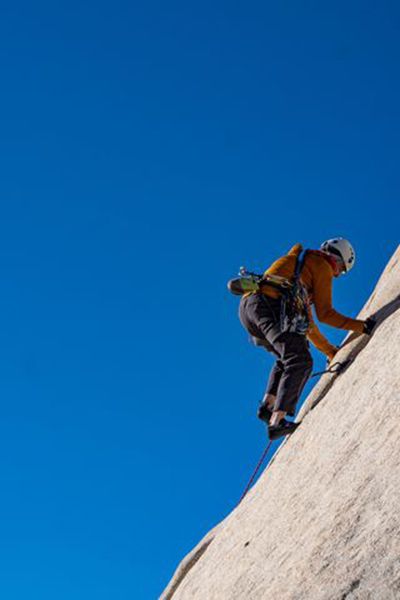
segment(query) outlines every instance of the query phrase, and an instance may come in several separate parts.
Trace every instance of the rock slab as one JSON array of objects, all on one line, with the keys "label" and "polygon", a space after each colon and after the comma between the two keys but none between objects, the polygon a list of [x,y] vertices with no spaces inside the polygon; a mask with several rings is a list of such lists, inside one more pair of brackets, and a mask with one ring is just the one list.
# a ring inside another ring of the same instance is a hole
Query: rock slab
[{"label": "rock slab", "polygon": [[351,359],[351,364],[341,375],[323,376],[304,404],[300,416],[303,422],[294,435],[283,444],[273,461],[241,504],[201,542],[182,563],[161,598],[165,600],[258,600],[278,598],[282,600],[400,600],[400,262],[400,246],[386,268],[373,294],[361,313],[361,318],[374,313],[378,319],[378,326],[371,338],[351,335],[346,340],[337,360]]}]

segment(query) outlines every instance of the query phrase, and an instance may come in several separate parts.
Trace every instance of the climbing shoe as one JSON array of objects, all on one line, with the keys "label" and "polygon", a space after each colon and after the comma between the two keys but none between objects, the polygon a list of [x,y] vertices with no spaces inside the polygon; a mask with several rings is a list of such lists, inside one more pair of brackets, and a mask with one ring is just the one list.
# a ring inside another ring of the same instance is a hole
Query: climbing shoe
[{"label": "climbing shoe", "polygon": [[272,411],[268,408],[267,404],[261,403],[259,406],[257,413],[257,417],[261,420],[267,424],[268,424],[270,419],[272,415]]},{"label": "climbing shoe", "polygon": [[268,429],[269,437],[271,441],[279,438],[280,437],[292,434],[296,430],[300,423],[289,422],[284,419],[282,419],[278,425],[274,426],[269,426]]}]

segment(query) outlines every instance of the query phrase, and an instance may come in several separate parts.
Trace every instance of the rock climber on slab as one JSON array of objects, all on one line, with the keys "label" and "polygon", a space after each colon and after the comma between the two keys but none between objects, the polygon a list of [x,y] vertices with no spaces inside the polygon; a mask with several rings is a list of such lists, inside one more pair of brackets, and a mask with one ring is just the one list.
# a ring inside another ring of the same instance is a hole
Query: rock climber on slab
[{"label": "rock climber on slab", "polygon": [[285,419],[286,415],[294,416],[296,405],[313,368],[308,339],[331,360],[339,349],[329,343],[319,330],[312,318],[311,305],[314,305],[316,315],[319,321],[339,329],[371,334],[375,323],[371,317],[365,321],[349,318],[336,311],[332,305],[332,280],[351,270],[355,262],[355,253],[351,244],[343,238],[335,238],[322,243],[320,250],[305,250],[297,243],[287,254],[276,261],[255,282],[255,276],[242,271],[242,279],[232,281],[227,285],[233,293],[242,294],[239,315],[242,324],[258,345],[262,345],[277,358],[270,374],[265,394],[258,411],[258,417],[268,424],[270,440],[292,433],[298,425]]}]

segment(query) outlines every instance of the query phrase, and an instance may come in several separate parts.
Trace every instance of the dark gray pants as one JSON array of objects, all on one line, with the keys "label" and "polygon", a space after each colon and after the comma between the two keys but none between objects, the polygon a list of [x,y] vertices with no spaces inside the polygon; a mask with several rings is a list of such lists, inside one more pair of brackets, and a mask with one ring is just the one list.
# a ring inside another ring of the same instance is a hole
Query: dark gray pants
[{"label": "dark gray pants", "polygon": [[260,340],[260,344],[277,357],[277,361],[271,371],[266,389],[266,393],[276,396],[274,411],[286,411],[289,415],[294,416],[296,406],[305,385],[311,373],[313,363],[306,336],[295,333],[281,332],[280,325],[280,300],[269,298],[262,294],[253,294],[241,299],[239,314],[241,322],[251,336]]}]

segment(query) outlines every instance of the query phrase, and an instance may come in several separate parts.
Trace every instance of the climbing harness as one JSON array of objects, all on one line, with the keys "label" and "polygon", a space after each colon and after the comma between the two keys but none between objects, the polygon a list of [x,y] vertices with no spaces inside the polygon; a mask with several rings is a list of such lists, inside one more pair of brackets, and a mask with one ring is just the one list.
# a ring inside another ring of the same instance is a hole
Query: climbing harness
[{"label": "climbing harness", "polygon": [[310,326],[310,303],[307,291],[304,285],[300,282],[300,277],[307,252],[307,250],[301,252],[297,258],[293,280],[287,292],[282,295],[282,299],[280,319],[280,328],[282,332],[297,333],[305,336]]},{"label": "climbing harness", "polygon": [[240,267],[239,272],[239,277],[228,281],[227,287],[232,294],[237,295],[251,294],[263,292],[264,285],[270,287],[280,292],[282,299],[280,313],[280,329],[282,333],[286,332],[295,333],[306,335],[310,324],[310,303],[307,291],[305,287],[301,282],[300,277],[307,251],[303,250],[297,258],[293,278],[289,279],[275,275],[268,274],[262,275],[249,271],[244,267]]},{"label": "climbing harness", "polygon": [[228,289],[232,294],[241,296],[245,294],[261,292],[264,284],[275,289],[280,292],[285,292],[293,285],[285,278],[273,275],[264,275],[266,276],[249,271],[245,267],[241,266],[239,270],[238,276],[240,277],[229,280],[227,284]]}]

